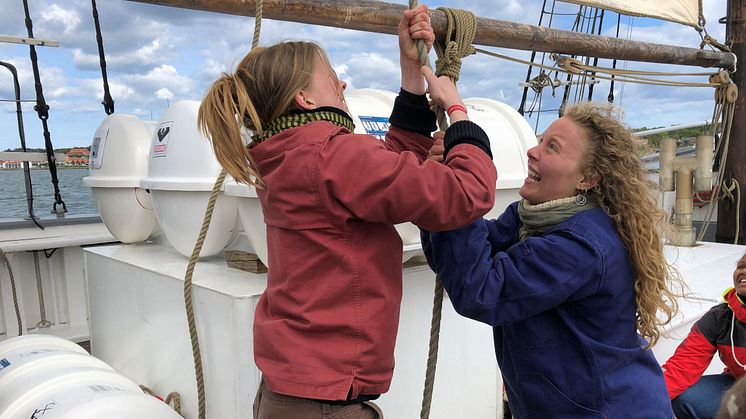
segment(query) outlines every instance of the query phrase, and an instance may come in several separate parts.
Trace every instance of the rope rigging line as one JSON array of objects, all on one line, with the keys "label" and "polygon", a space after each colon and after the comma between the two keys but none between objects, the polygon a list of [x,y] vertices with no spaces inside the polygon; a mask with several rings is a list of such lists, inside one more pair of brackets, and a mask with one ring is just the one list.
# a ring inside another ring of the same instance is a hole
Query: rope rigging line
[{"label": "rope rigging line", "polygon": [[[36,95],[36,104],[34,108],[37,112],[37,114],[42,123],[48,164],[54,191],[54,203],[51,212],[59,216],[63,216],[67,211],[66,205],[62,199],[59,188],[59,182],[57,174],[56,159],[47,122],[49,115],[49,107],[45,101],[39,72],[37,55],[34,45],[29,45]],[[28,6],[28,0],[23,0],[25,16],[25,22],[29,38],[34,38],[33,31],[33,25]]]},{"label": "rope rigging line", "polygon": [[17,324],[17,328],[18,336],[22,336],[23,332],[22,318],[21,317],[17,294],[15,280],[11,264],[5,252],[0,248],[0,256],[2,257],[4,265],[6,266],[9,276],[10,283],[11,289],[11,294],[15,312]]},{"label": "rope rigging line", "polygon": [[[552,67],[535,63],[531,63],[525,60],[519,59],[479,48],[474,48],[477,53],[486,55],[526,65],[531,65],[552,71],[556,71],[564,73],[570,73],[585,77],[592,77],[590,75],[582,74],[583,71],[590,71],[592,69],[598,73],[605,73],[604,68],[595,68],[590,66],[586,66],[581,63],[583,70],[578,70],[575,63],[567,69],[558,67]],[[616,74],[615,81],[624,82],[653,85],[666,86],[694,87],[716,87],[720,85],[713,83],[701,83],[679,82],[644,78],[631,75],[625,75],[626,78],[621,78]],[[611,77],[607,77],[596,74],[592,76],[593,79],[611,80]],[[687,73],[664,73],[669,76],[686,75],[692,75]],[[635,70],[623,70],[630,74],[634,74]],[[712,75],[712,73],[702,73],[702,75]],[[557,55],[557,57],[569,58],[571,57],[564,57]]]},{"label": "rope rigging line", "polygon": [[[183,291],[185,307],[194,363],[198,397],[198,419],[205,419],[206,411],[206,395],[200,347],[194,312],[193,293],[193,273],[206,237],[212,217],[215,204],[227,173],[223,168],[217,177],[210,195],[201,228],[186,269]],[[252,50],[258,46],[260,37],[263,6],[263,0],[257,0],[255,12],[255,24],[252,43]]]},{"label": "rope rigging line", "polygon": [[[723,84],[716,89],[715,96],[716,103],[713,113],[711,131],[711,135],[721,139],[718,143],[714,152],[714,156],[721,152],[720,163],[716,175],[717,181],[708,201],[709,206],[697,240],[701,241],[712,219],[715,207],[714,203],[716,199],[724,199],[735,200],[730,192],[722,188],[724,184],[730,138],[738,93],[738,89],[732,81],[727,71],[721,70],[718,74],[711,76],[711,80],[718,81]],[[740,187],[739,196],[736,203],[740,211]],[[736,213],[736,223],[740,222],[740,214]],[[736,233],[734,244],[738,244],[739,237]],[[741,225],[737,224],[737,232]]]},{"label": "rope rigging line", "polygon": [[[606,100],[610,103],[614,103],[614,86],[615,82],[614,77],[616,77],[612,75],[612,79],[610,83],[609,93]],[[617,13],[617,18],[616,33],[615,38],[619,38],[620,25],[621,21],[621,14]],[[616,71],[617,59],[615,58],[612,63],[612,69]]]},{"label": "rope rigging line", "polygon": [[[534,86],[534,97],[529,108],[529,119],[537,108],[541,109],[541,89],[536,89],[537,86]],[[551,28],[553,24],[555,15],[571,15],[576,16],[576,13],[570,14],[561,14],[555,13],[557,0],[553,0],[551,12],[549,12],[550,18],[549,17],[548,27]],[[546,61],[547,53],[542,51],[541,65],[544,65]],[[556,93],[556,88],[553,82],[552,89],[552,97],[554,97]],[[555,72],[555,81],[560,84],[557,84],[557,88],[562,83],[557,79],[558,73]],[[539,67],[539,77],[545,74],[543,68]],[[538,116],[537,118],[536,125],[534,129],[538,130]],[[525,102],[525,98],[522,98],[521,106],[523,106]],[[534,61],[532,58],[531,60],[532,64]],[[530,65],[528,69],[532,69]],[[543,7],[542,11],[544,11]]]},{"label": "rope rigging line", "polygon": [[[605,10],[601,9],[600,15],[600,19],[598,29],[596,33],[601,36],[605,14]],[[588,101],[591,101],[593,96],[594,84],[592,83],[588,86],[589,92],[588,97]],[[597,67],[599,58],[597,57],[593,57],[593,63],[592,67]],[[591,72],[591,76],[595,75],[595,72]],[[595,10],[598,12],[598,8]]]},{"label": "rope rigging line", "polygon": [[[23,115],[20,97],[20,85],[18,79],[17,69],[12,64],[0,61],[0,65],[6,68],[11,72],[13,79],[16,108],[17,124],[22,152],[28,152],[25,139],[25,133],[23,121]],[[28,215],[30,220],[40,229],[44,231],[44,227],[38,221],[34,213],[33,202],[33,188],[31,180],[29,161],[24,161],[23,164],[25,190],[27,202]]]},{"label": "rope rigging line", "polygon": [[[522,115],[524,115],[524,106],[527,98],[528,90],[529,86],[525,86],[523,90],[522,96],[520,104],[518,108],[518,112]],[[541,26],[545,14],[547,14],[546,9],[546,4],[547,0],[543,0],[538,26]],[[530,83],[533,66],[529,64],[526,76],[525,83]],[[529,61],[533,64],[537,53],[534,49],[531,53],[530,59]]]},{"label": "rope rigging line", "polygon": [[[435,42],[435,48],[437,56],[435,75],[440,76],[447,75],[454,83],[459,79],[461,67],[461,58],[474,54],[475,50],[472,44],[477,28],[475,15],[465,10],[446,8],[441,7],[437,9],[445,13],[447,20],[447,30],[445,39],[443,43]],[[436,276],[433,303],[428,355],[420,416],[421,419],[429,418],[431,407],[438,353],[440,328],[442,316],[442,307],[444,291],[442,281]],[[436,113],[440,130],[445,131],[448,126],[447,118],[443,109],[437,108]],[[422,39],[417,41],[421,65],[429,65],[429,60]],[[409,9],[417,7],[417,0],[410,0]]]},{"label": "rope rigging line", "polygon": [[96,4],[96,0],[91,0],[92,4],[92,11],[96,33],[96,37],[99,55],[99,61],[102,74],[104,94],[103,102],[101,102],[107,115],[114,113],[114,101],[110,93],[106,68],[106,64],[103,41],[99,20],[99,16]]}]

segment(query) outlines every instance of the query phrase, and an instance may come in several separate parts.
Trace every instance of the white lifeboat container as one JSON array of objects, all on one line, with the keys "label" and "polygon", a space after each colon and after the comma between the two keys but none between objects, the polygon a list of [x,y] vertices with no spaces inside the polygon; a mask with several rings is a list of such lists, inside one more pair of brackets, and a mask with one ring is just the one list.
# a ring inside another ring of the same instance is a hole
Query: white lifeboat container
[{"label": "white lifeboat container", "polygon": [[[200,230],[213,186],[222,168],[215,157],[209,141],[198,131],[197,124],[198,101],[179,101],[170,106],[159,120],[151,141],[148,176],[141,180],[141,187],[150,190],[156,216],[164,234],[175,250],[187,257],[191,255]],[[207,257],[219,253],[234,239],[238,230],[237,211],[237,198],[226,196],[221,192],[217,199],[208,231],[200,256]]]},{"label": "white lifeboat container", "polygon": [[115,419],[135,418],[150,419],[175,419],[181,417],[164,403],[143,393],[137,384],[113,370],[108,364],[89,355],[80,347],[59,337],[44,335],[24,335],[0,342],[0,395],[0,419],[32,418],[61,419],[91,419],[104,417]]},{"label": "white lifeboat container", "polygon": [[101,219],[114,237],[125,243],[133,243],[145,240],[158,231],[158,224],[152,205],[150,195],[145,189],[140,188],[140,179],[147,175],[148,155],[150,142],[155,126],[155,122],[143,121],[132,115],[120,114],[112,114],[105,118],[94,134],[89,163],[89,175],[83,179],[83,184],[91,188]]}]

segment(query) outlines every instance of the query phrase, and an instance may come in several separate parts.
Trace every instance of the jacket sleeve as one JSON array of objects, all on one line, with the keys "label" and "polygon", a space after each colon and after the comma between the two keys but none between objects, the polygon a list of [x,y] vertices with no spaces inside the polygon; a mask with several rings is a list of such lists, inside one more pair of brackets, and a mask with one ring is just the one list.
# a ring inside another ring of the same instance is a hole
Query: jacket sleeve
[{"label": "jacket sleeve", "polygon": [[[484,220],[485,226],[487,230],[487,240],[491,248],[491,255],[495,255],[499,251],[504,251],[514,244],[518,241],[519,230],[522,224],[518,216],[517,209],[518,202],[511,204],[506,209],[497,219],[491,220]],[[420,233],[423,250],[429,265],[433,271],[437,272],[434,262],[434,258],[432,252],[432,246],[430,242],[430,232],[426,230],[421,230]]]},{"label": "jacket sleeve", "polygon": [[387,150],[380,141],[367,135],[349,134],[341,134],[330,137],[321,147],[317,170],[321,202],[331,211],[340,211],[336,215],[373,222],[392,224],[410,221],[423,228],[431,230],[450,230],[466,224],[486,214],[494,205],[496,172],[492,159],[481,149],[471,144],[460,144],[453,147],[445,164],[429,160],[421,161],[418,156],[410,152],[397,153]]},{"label": "jacket sleeve", "polygon": [[571,231],[562,230],[540,237],[533,237],[517,243],[504,251],[494,251],[494,246],[501,242],[491,242],[488,227],[490,221],[479,220],[456,231],[429,234],[429,239],[422,244],[432,268],[437,272],[457,312],[462,315],[495,326],[517,322],[558,306],[580,289],[591,291],[599,286],[604,276],[602,257],[597,247],[589,241]]},{"label": "jacket sleeve", "polygon": [[690,332],[677,348],[675,352],[665,363],[662,367],[665,381],[669,393],[669,397],[673,400],[699,380],[709,365],[713,357],[717,350],[716,346],[707,339],[703,333],[700,326],[705,323],[711,320],[712,312],[710,311],[692,327]]},{"label": "jacket sleeve", "polygon": [[395,101],[389,120],[390,126],[384,142],[387,149],[399,153],[405,151],[411,151],[417,156],[420,162],[425,160],[429,150],[434,142],[430,134],[437,129],[435,114],[431,111],[426,95],[416,95],[401,89]]}]

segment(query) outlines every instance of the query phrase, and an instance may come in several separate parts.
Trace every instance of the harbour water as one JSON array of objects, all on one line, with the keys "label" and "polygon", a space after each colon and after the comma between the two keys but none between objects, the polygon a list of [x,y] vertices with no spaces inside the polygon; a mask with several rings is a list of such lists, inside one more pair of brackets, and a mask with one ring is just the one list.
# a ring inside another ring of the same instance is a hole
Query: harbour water
[{"label": "harbour water", "polygon": [[[97,210],[90,189],[82,184],[82,179],[88,175],[88,168],[82,168],[68,169],[57,169],[60,193],[68,211],[67,215],[97,215]],[[28,212],[23,169],[8,169],[0,171],[0,220],[28,218]],[[52,213],[54,201],[54,190],[49,171],[45,169],[34,169],[30,171],[32,183],[34,213],[39,218],[44,219],[57,217]]]}]

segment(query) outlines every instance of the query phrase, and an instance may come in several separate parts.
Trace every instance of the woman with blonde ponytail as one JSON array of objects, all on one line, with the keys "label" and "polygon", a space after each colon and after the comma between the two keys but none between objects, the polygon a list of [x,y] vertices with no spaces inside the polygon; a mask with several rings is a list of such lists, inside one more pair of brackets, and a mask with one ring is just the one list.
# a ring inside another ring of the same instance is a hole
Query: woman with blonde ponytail
[{"label": "woman with blonde ponytail", "polygon": [[[399,26],[399,38],[402,87],[390,117],[390,128],[384,142],[370,135],[353,134],[354,127],[343,95],[346,84],[337,78],[324,51],[312,42],[287,42],[253,49],[239,64],[235,73],[221,76],[208,91],[199,111],[198,123],[211,140],[217,158],[229,174],[238,181],[256,186],[267,230],[269,281],[256,309],[254,323],[254,360],[264,376],[254,403],[254,419],[374,418],[383,416],[372,401],[389,389],[394,367],[394,350],[402,291],[402,242],[393,225],[408,221],[432,230],[455,229],[484,215],[494,204],[496,174],[487,137],[481,128],[469,121],[455,85],[446,78],[437,78],[420,66],[415,40],[423,40],[430,50],[434,36],[425,4],[405,12]],[[429,107],[423,76],[427,77],[432,102],[450,110],[451,125],[445,135],[446,160],[444,165],[427,159],[436,119]]]},{"label": "woman with blonde ponytail", "polygon": [[523,199],[510,205],[497,220],[480,220],[459,230],[442,233],[422,232],[423,246],[431,267],[439,274],[456,310],[463,315],[493,325],[497,358],[504,379],[511,409],[516,418],[673,418],[661,368],[650,349],[678,308],[670,283],[681,279],[664,257],[662,234],[666,224],[665,213],[657,207],[638,156],[635,138],[617,119],[608,105],[586,103],[572,106],[540,136],[536,146],[528,150],[528,174],[519,192]]}]

